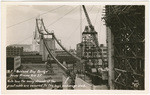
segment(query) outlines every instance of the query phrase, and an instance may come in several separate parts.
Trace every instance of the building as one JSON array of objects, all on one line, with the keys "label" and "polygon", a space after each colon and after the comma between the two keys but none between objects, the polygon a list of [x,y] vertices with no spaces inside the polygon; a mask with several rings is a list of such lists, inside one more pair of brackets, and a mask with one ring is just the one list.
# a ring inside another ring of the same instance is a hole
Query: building
[{"label": "building", "polygon": [[6,47],[6,50],[7,56],[19,56],[24,54],[22,53],[31,52],[31,45],[25,44],[12,44],[14,45],[10,45]]},{"label": "building", "polygon": [[[71,64],[76,62],[76,59],[72,56],[68,54],[68,53],[63,50],[57,50],[55,51],[56,57],[61,63],[66,62],[66,64]],[[74,54],[74,51],[73,50],[69,50],[69,52]]]},{"label": "building", "polygon": [[21,63],[43,63],[42,60],[42,55],[39,55],[39,52],[35,51],[29,51],[31,52],[27,51],[24,51],[22,55],[21,56]]},{"label": "building", "polygon": [[69,56],[69,54],[63,50],[55,50],[56,57],[57,56]]},{"label": "building", "polygon": [[94,34],[97,38],[97,32],[93,31],[95,32],[90,32],[89,28],[88,27],[87,25],[85,28],[85,29],[82,34],[82,42],[78,44],[77,45],[77,56],[81,57],[83,60],[87,60],[85,61],[92,63],[88,65],[99,65],[100,60],[100,56],[101,57],[97,47],[94,40],[93,36]]},{"label": "building", "polygon": [[[83,61],[84,59],[84,63],[77,67],[78,68],[79,68],[80,72],[86,72],[86,75],[92,80],[92,84],[97,85],[101,85],[101,83],[103,83],[107,84],[108,77],[107,76],[108,71],[106,70],[105,69],[108,63],[107,62],[107,47],[103,45],[98,46],[100,45],[99,44],[97,40],[98,40],[97,33],[95,30],[89,29],[88,25],[87,27],[86,25],[85,29],[82,34],[82,42],[78,44],[77,45],[77,56],[79,56]],[[102,59],[105,61],[104,63],[102,60]],[[80,68],[81,67],[83,66],[83,68]]]},{"label": "building", "polygon": [[[104,46],[104,44],[100,44],[100,47],[102,54],[105,64],[104,64],[107,68],[108,66],[108,51],[107,46]],[[101,62],[102,62],[102,61],[101,60]]]},{"label": "building", "polygon": [[82,43],[78,43],[76,47],[76,55],[81,58],[82,54]]},{"label": "building", "polygon": [[23,47],[17,47],[11,46],[7,46],[6,49],[6,56],[19,56],[23,54]]},{"label": "building", "polygon": [[[102,55],[102,56],[97,52],[97,54],[95,51],[95,55],[99,55],[98,59],[99,58],[102,57],[103,56],[103,57],[105,64],[106,68],[108,65],[108,53],[107,46],[104,46],[104,44],[100,44],[100,48]],[[82,53],[86,51],[87,50],[83,50],[83,43],[78,43],[76,49],[77,49],[76,52],[77,56],[81,58],[84,58],[90,57],[91,53],[91,52],[85,52],[88,54],[86,56],[82,55],[85,53]],[[102,65],[102,61],[103,60],[99,59],[99,64]],[[92,47],[86,47],[88,51],[89,50],[90,51],[90,49],[88,49]],[[93,47],[91,48],[95,48],[97,47]],[[84,56],[85,57],[83,57],[83,56]],[[91,58],[92,58],[92,57],[91,56]],[[94,57],[93,56],[93,58],[94,58]]]},{"label": "building", "polygon": [[76,50],[75,49],[71,49],[68,51],[72,54],[76,55]]},{"label": "building", "polygon": [[39,55],[39,52],[37,51],[29,51],[31,52],[27,51],[25,51],[24,50],[23,55]]},{"label": "building", "polygon": [[8,56],[6,59],[7,64],[6,65],[7,68],[5,69],[10,70],[14,70],[18,69],[21,65],[21,60],[20,56]]},{"label": "building", "polygon": [[[82,34],[82,46],[81,44],[82,52],[82,59],[89,60],[87,61],[91,60],[93,64],[94,63],[97,63],[99,59],[100,58],[97,46],[96,46],[93,36],[94,34],[97,38],[97,32],[94,31],[92,32],[91,33],[89,29],[86,25],[85,29]],[[97,62],[95,62],[96,60]]]},{"label": "building", "polygon": [[34,63],[32,64],[37,63],[43,63],[42,60],[42,56],[40,55],[22,55],[21,58],[21,63],[26,63],[24,64],[29,63]]},{"label": "building", "polygon": [[14,44],[9,46],[16,47],[23,47],[23,51],[32,51],[32,45],[28,44]]}]

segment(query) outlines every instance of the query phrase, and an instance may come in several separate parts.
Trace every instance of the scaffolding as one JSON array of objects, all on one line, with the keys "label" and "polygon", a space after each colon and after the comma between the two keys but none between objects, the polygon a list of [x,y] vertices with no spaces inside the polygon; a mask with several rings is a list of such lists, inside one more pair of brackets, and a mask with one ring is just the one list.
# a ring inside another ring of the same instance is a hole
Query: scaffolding
[{"label": "scaffolding", "polygon": [[108,43],[111,39],[112,44],[109,44],[108,47],[109,49],[109,45],[111,47],[110,49],[112,56],[110,61],[112,61],[108,64],[112,66],[114,74],[110,77],[111,80],[114,85],[114,89],[125,89],[130,90],[128,89],[144,90],[144,86],[145,62],[145,6],[143,5],[106,5],[105,8],[105,14],[104,18],[107,28],[109,28],[111,30],[106,32],[111,32],[112,34],[111,38],[107,39]]}]

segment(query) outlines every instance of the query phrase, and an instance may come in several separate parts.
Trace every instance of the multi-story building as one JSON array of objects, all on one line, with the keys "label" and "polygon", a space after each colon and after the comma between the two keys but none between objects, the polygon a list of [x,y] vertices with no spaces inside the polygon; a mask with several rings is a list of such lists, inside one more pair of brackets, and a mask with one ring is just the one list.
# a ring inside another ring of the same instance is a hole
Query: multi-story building
[{"label": "multi-story building", "polygon": [[[31,51],[27,50],[31,48],[28,47],[31,45],[19,45],[13,46],[15,45],[9,45],[11,46],[7,46],[6,51],[7,55],[6,53],[7,57],[7,59],[8,63],[7,61],[8,65],[10,61],[8,60],[11,60],[11,56],[13,59],[13,57],[20,56],[21,60],[21,63],[43,63],[42,60],[42,56],[38,54],[40,53],[36,51]],[[24,50],[25,47],[25,52]]]},{"label": "multi-story building", "polygon": [[[105,66],[107,66],[107,47],[103,45],[100,45],[99,47],[98,43],[97,38],[98,40],[97,36],[97,32],[96,31],[92,31],[88,29],[90,28],[86,26],[85,29],[82,34],[82,42],[78,44],[77,45],[77,54],[83,61],[84,59],[84,63],[80,64],[80,66],[78,66],[80,71],[80,72],[85,71],[88,76],[92,79],[92,83],[95,85],[101,84],[101,82],[96,82],[99,80],[101,80],[101,78],[97,76],[100,76],[102,77],[102,80],[106,80],[107,82],[107,70],[104,70]],[[83,66],[83,68],[79,68],[82,67]],[[103,58],[103,62],[102,60]],[[96,76],[94,76],[95,74]]]},{"label": "multi-story building", "polygon": [[78,43],[76,47],[76,55],[81,58],[82,54],[82,43]]},{"label": "multi-story building", "polygon": [[21,60],[20,56],[9,56],[5,59],[7,59],[6,62],[7,62],[6,66],[7,68],[5,69],[10,70],[14,70],[18,69],[21,65]]},{"label": "multi-story building", "polygon": [[55,50],[56,57],[57,56],[69,56],[69,54],[63,50]]},{"label": "multi-story building", "polygon": [[28,63],[34,63],[32,64],[37,63],[43,63],[42,60],[42,56],[40,55],[22,55],[21,58],[21,63],[25,64],[23,63],[27,64]]},{"label": "multi-story building", "polygon": [[6,49],[6,56],[19,56],[23,54],[23,47],[19,47],[7,46]]},{"label": "multi-story building", "polygon": [[7,56],[19,56],[24,54],[25,53],[30,52],[31,54],[31,45],[23,44],[12,44],[14,45],[10,45],[6,47],[6,50]]},{"label": "multi-story building", "polygon": [[[108,51],[107,46],[104,46],[104,44],[100,44],[100,47],[101,51],[105,64],[104,64],[107,68],[108,64]],[[101,60],[101,62],[102,62],[102,61]]]},{"label": "multi-story building", "polygon": [[23,51],[32,51],[32,45],[28,44],[14,44],[9,46],[16,47],[21,47],[19,48],[23,47]]},{"label": "multi-story building", "polygon": [[100,56],[96,58],[100,59],[98,61],[99,66],[100,65],[102,65],[102,60],[101,59],[103,55],[103,59],[105,63],[105,64],[103,65],[108,66],[108,58],[107,53],[108,55],[107,46],[104,46],[104,44],[100,44],[101,54],[97,51],[98,52],[93,53],[95,52],[90,52],[91,48],[93,48],[93,50],[97,47],[92,47],[94,46],[90,47],[86,46],[86,48],[85,46],[86,50],[83,50],[83,43],[78,43],[76,49],[76,55],[81,58],[88,58],[92,59],[92,55],[94,59],[94,56],[98,55]]},{"label": "multi-story building", "polygon": [[42,59],[42,55],[41,54],[40,56],[38,51],[29,51],[31,52],[27,51],[24,51],[22,56],[21,54],[21,62],[26,64],[27,63],[34,63],[32,64],[37,63],[43,63]]},{"label": "multi-story building", "polygon": [[100,65],[98,64],[100,60],[100,56],[101,57],[95,42],[94,39],[93,35],[95,35],[97,38],[97,32],[94,31],[92,32],[91,33],[88,27],[85,27],[85,29],[82,34],[82,42],[78,44],[77,45],[77,55],[82,58],[82,59],[87,61],[87,65],[89,62],[89,65],[95,66],[96,65]]},{"label": "multi-story building", "polygon": [[39,52],[37,51],[29,51],[31,52],[27,51],[25,51],[24,50],[23,55],[39,55]]},{"label": "multi-story building", "polygon": [[[56,57],[61,63],[66,62],[68,64],[72,64],[76,62],[75,58],[73,57],[63,50],[57,50],[55,51]],[[74,53],[75,53],[73,50],[69,50],[69,52]]]}]

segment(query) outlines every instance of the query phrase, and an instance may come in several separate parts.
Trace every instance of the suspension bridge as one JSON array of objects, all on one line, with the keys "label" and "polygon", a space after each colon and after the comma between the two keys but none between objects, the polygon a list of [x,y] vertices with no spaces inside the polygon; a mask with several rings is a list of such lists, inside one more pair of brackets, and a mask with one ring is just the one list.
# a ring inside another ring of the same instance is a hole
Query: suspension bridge
[{"label": "suspension bridge", "polygon": [[[50,48],[52,44],[48,44],[48,40],[45,39],[50,39],[45,37],[49,36],[47,37],[51,36],[51,40],[52,38],[62,49],[63,50],[71,56],[77,61],[77,64],[75,65],[81,65],[85,64],[85,66],[89,66],[87,64],[88,62],[92,62],[90,63],[94,64],[93,70],[95,69],[96,71],[96,66],[98,66],[97,62],[101,59],[103,63],[102,66],[103,70],[105,68],[103,64],[105,64],[104,62],[103,55],[102,55],[97,36],[97,32],[95,31],[94,27],[91,22],[85,7],[84,5],[82,6],[85,13],[86,18],[89,25],[85,27],[85,31],[83,33],[83,38],[82,45],[83,51],[84,49],[83,56],[85,58],[81,58],[76,55],[71,53],[61,44],[56,36],[54,31],[49,32],[46,28],[44,24],[43,19],[36,19],[36,27],[35,36],[34,36],[37,43],[40,43],[40,47],[42,44],[42,48],[41,46],[40,49],[42,52],[41,54],[44,54],[41,56],[45,56],[43,57],[43,61],[47,61],[47,64],[50,66],[53,66],[50,64],[52,64],[50,60],[52,58],[64,72],[70,78],[72,82],[71,83],[75,84],[75,80],[77,72],[73,71],[70,71],[56,58],[54,52],[55,54],[55,48]],[[91,70],[85,69],[86,70],[82,70],[82,74],[85,75],[87,75],[91,77],[97,77],[98,79],[102,78],[102,75],[100,74],[94,74]],[[89,48],[89,47],[94,49],[95,50],[90,50],[90,48],[87,52],[84,48]],[[86,41],[88,40],[87,36],[91,36],[90,41]],[[91,55],[88,54],[91,53]],[[47,54],[46,56],[44,55]],[[88,57],[86,56],[89,55]],[[94,54],[95,52],[95,56]],[[53,67],[49,67],[51,68]],[[85,68],[87,67],[83,67]]]},{"label": "suspension bridge", "polygon": [[[138,90],[136,89],[144,90],[144,73],[145,75],[144,66],[145,59],[144,61],[145,36],[144,27],[145,27],[144,20],[145,22],[144,13],[144,6],[105,6],[103,20],[104,18],[106,26],[107,32],[107,40],[106,38],[108,49],[108,62],[107,64],[105,60],[98,40],[98,32],[96,31],[94,26],[96,22],[98,15],[100,11],[98,9],[98,13],[96,17],[94,25],[92,23],[90,18],[88,14],[92,10],[94,6],[92,6],[88,13],[86,8],[83,4],[80,8],[80,20],[82,21],[85,19],[87,20],[87,24],[83,32],[81,28],[82,24],[81,22],[71,34],[77,31],[80,26],[81,42],[79,43],[80,51],[80,56],[70,52],[66,49],[64,44],[62,44],[56,34],[56,30],[49,30],[50,26],[59,22],[63,18],[80,6],[73,7],[69,12],[67,12],[62,16],[48,25],[45,25],[44,20],[39,17],[33,17],[26,20],[7,27],[9,29],[15,26],[36,18],[35,29],[34,34],[19,42],[20,43],[32,37],[35,45],[39,47],[39,54],[42,55],[42,61],[46,63],[47,70],[48,70],[47,74],[49,75],[61,73],[61,76],[63,80],[62,84],[75,85],[85,85],[85,83],[88,88],[85,89],[133,89]],[[74,64],[71,70],[62,62],[56,57],[56,50],[55,43],[66,53],[73,58],[76,62],[70,64]],[[61,6],[54,9],[50,10],[41,14],[41,16],[61,8],[65,6]],[[58,66],[61,71],[56,73],[54,69],[54,64]],[[83,20],[81,14],[82,14],[81,10],[82,8],[85,15],[85,17]],[[67,89],[78,89],[71,87]]]}]

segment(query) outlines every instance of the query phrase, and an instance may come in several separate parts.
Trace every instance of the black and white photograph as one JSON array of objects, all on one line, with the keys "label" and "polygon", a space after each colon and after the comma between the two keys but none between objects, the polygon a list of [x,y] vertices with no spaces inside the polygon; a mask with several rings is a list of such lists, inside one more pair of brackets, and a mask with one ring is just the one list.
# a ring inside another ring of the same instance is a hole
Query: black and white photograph
[{"label": "black and white photograph", "polygon": [[27,5],[23,4],[12,4],[6,6],[6,36],[5,69],[4,67],[6,77],[4,81],[6,83],[4,88],[8,91],[22,90],[43,90],[41,91],[50,90],[106,90],[116,90],[145,91],[146,87],[145,76],[145,67],[147,63],[145,61],[145,35],[146,31],[145,26],[145,20],[146,8],[144,4],[139,5],[139,4],[135,5],[131,4],[124,5],[104,4],[73,4],[75,5],[67,4],[58,4],[54,4],[46,5],[38,5],[31,4]]}]

